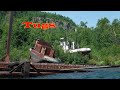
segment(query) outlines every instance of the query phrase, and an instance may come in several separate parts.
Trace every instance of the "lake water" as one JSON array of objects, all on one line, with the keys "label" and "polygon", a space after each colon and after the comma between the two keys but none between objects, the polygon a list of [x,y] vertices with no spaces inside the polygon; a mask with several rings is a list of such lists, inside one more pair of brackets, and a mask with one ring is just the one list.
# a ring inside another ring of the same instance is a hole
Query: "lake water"
[{"label": "lake water", "polygon": [[120,79],[120,67],[118,68],[119,67],[115,68],[108,68],[94,69],[88,69],[92,71],[93,72],[81,72],[67,73],[62,73],[49,75],[41,76],[30,78],[31,79]]}]

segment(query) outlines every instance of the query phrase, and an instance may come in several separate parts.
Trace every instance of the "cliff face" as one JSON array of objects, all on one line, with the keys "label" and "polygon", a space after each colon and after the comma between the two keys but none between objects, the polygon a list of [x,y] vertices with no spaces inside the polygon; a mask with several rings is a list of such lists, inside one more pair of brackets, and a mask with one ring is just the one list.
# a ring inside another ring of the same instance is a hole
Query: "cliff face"
[{"label": "cliff face", "polygon": [[[32,21],[36,23],[55,23],[57,27],[57,28],[61,28],[65,30],[74,30],[76,25],[71,23],[71,20],[70,22],[68,21],[57,20],[53,18],[46,18],[38,17],[34,17]],[[61,17],[60,16],[60,18],[61,18]]]}]

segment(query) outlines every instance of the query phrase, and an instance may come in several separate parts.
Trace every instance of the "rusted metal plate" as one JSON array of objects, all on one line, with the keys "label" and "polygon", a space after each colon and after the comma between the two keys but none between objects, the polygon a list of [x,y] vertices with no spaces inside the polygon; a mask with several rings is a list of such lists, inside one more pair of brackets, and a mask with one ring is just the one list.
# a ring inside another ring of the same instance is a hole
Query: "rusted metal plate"
[{"label": "rusted metal plate", "polygon": [[[7,70],[9,65],[10,64],[17,63],[15,62],[8,63],[4,62],[0,62],[0,68],[1,70],[1,68],[5,70],[3,71],[0,70],[0,76],[1,78],[2,76],[5,77],[13,76],[11,77],[23,76],[21,77],[35,76],[44,75],[48,73],[48,72],[52,74],[57,73],[67,73],[77,71],[84,72],[89,71],[84,69],[84,68],[89,67],[91,66],[83,65],[77,65],[67,64],[63,64],[47,63],[31,63],[30,65],[30,62],[19,62],[19,65],[14,67],[13,69],[14,69],[23,63],[23,66],[20,71],[18,70],[16,70],[11,73],[10,74],[10,70]],[[24,71],[25,72],[21,71],[23,67]],[[30,66],[32,65],[33,67]]]},{"label": "rusted metal plate", "polygon": [[38,69],[46,69],[51,70],[49,69],[54,70],[60,70],[65,69],[63,70],[68,69],[81,69],[86,67],[87,66],[79,65],[75,65],[67,64],[69,65],[65,64],[61,64],[49,63],[32,63],[33,66]]},{"label": "rusted metal plate", "polygon": [[[32,63],[31,66],[32,64],[35,68],[40,69],[47,69],[56,70],[54,69],[58,70],[62,69],[60,70],[65,69],[76,69],[74,68],[78,69],[87,68],[97,67],[93,65],[77,65],[67,64],[63,64],[49,63]],[[0,68],[6,68],[4,69],[8,68],[8,65],[13,63],[15,62],[8,63],[4,62],[0,62]]]},{"label": "rusted metal plate", "polygon": [[40,45],[48,47],[52,47],[50,43],[46,42],[43,40],[38,39],[36,42],[36,44],[40,44]]},{"label": "rusted metal plate", "polygon": [[5,62],[0,62],[0,69],[3,69],[1,68],[6,69],[8,68],[8,64],[10,64]]}]

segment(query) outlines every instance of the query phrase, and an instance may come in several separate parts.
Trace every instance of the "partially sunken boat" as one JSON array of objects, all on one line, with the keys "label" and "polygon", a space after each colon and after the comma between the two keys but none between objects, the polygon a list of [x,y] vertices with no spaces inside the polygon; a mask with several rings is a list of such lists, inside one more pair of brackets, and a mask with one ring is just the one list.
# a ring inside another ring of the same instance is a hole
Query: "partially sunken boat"
[{"label": "partially sunken boat", "polygon": [[47,42],[46,42],[42,40],[39,39],[37,40],[36,41],[34,48],[30,48],[30,58],[31,62],[35,62],[33,63],[39,62],[43,62],[56,63],[60,63],[60,60],[56,58],[55,57],[55,50],[53,50],[52,46]]},{"label": "partially sunken boat", "polygon": [[78,52],[85,53],[87,54],[91,52],[91,48],[75,48],[75,42],[69,42],[64,40],[64,38],[60,38],[60,45],[66,54],[67,52],[70,53],[74,53]]}]

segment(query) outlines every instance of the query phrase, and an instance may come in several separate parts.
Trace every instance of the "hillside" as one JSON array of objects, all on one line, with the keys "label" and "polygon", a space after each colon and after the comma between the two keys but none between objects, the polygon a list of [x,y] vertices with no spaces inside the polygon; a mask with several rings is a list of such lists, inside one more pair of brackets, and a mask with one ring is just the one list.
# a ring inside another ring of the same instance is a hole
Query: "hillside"
[{"label": "hillside", "polygon": [[[47,41],[53,44],[61,38],[59,37],[63,37],[65,36],[64,32],[66,31],[64,30],[74,30],[74,29],[76,25],[70,18],[62,16],[63,15],[58,15],[44,12],[36,11],[15,11],[14,16],[13,29],[11,45],[11,59],[14,60],[18,59],[19,58],[24,58],[28,57],[29,53],[29,51],[28,53],[29,48],[33,46],[36,39],[39,38]],[[7,33],[9,25],[9,12],[5,11],[0,11],[0,44],[1,44],[0,48],[1,52],[0,53],[0,59],[5,53],[5,45],[7,38]],[[27,29],[24,28],[24,25],[22,25],[22,22],[27,22],[25,21],[36,23],[40,23],[40,24],[48,22],[48,23],[52,23],[52,22],[56,24],[57,27],[58,28],[45,31],[41,30],[40,28],[38,29],[33,28]],[[61,33],[58,35],[59,32],[63,32]],[[16,54],[17,52],[17,56]]]},{"label": "hillside", "polygon": [[[120,65],[120,20],[118,19],[113,20],[113,22],[110,22],[107,18],[103,18],[99,19],[95,28],[93,28],[87,27],[86,23],[82,21],[81,20],[80,25],[75,25],[75,24],[70,18],[59,15],[35,11],[17,11],[14,15],[13,30],[11,42],[11,59],[12,61],[28,59],[29,57],[29,48],[33,47],[36,39],[39,38],[44,40],[50,43],[56,51],[56,57],[59,57],[62,61],[66,63],[79,64],[88,64],[107,65]],[[75,41],[75,45],[76,44],[80,47],[88,47],[92,49],[91,56],[90,60],[87,56],[83,57],[81,54],[75,53],[77,54],[65,54],[59,45],[59,41],[61,37],[64,37],[67,36],[68,41]],[[0,58],[5,55],[5,54],[7,35],[9,24],[8,25],[9,16],[8,12],[0,11]],[[55,24],[59,27],[52,29],[44,30],[33,28],[25,29],[23,24],[21,23],[25,21],[30,21],[39,23],[52,22],[57,23]],[[77,31],[75,33],[75,27]]]}]

